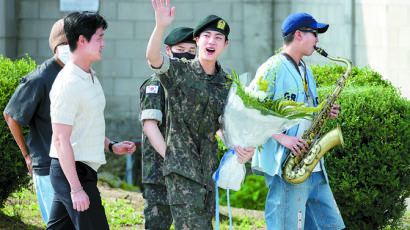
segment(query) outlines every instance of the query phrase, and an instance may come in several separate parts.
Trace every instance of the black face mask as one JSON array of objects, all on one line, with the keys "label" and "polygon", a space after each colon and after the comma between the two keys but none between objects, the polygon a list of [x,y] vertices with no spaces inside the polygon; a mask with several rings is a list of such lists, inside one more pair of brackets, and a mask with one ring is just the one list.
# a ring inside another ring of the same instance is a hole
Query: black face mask
[{"label": "black face mask", "polygon": [[185,58],[189,60],[192,59],[194,59],[196,55],[192,54],[188,52],[182,53],[176,53],[172,51],[171,52],[174,58],[179,58],[177,59]]}]

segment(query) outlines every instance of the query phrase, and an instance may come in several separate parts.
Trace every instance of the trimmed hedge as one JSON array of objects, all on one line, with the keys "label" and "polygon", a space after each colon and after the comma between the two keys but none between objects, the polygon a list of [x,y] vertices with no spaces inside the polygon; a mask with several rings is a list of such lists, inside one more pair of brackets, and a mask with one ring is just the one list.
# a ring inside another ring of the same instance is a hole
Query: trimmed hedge
[{"label": "trimmed hedge", "polygon": [[[390,81],[385,79],[377,72],[372,70],[369,66],[362,67],[364,68],[354,67],[352,69],[351,75],[347,81],[346,86],[362,87],[363,86],[374,86],[393,87]],[[346,69],[346,65],[339,65],[335,63],[330,63],[323,66],[315,65],[311,67],[316,83],[318,88],[329,86],[333,87],[335,82],[339,79]],[[342,91],[342,96],[344,93]]]},{"label": "trimmed hedge", "polygon": [[[334,195],[346,224],[351,229],[375,229],[387,226],[397,227],[406,209],[405,199],[410,196],[410,172],[409,168],[410,158],[410,149],[409,112],[410,102],[400,98],[396,91],[390,87],[370,86],[360,88],[354,87],[346,89],[343,96],[338,100],[341,107],[340,117],[329,122],[325,130],[327,132],[338,123],[341,125],[345,144],[345,149],[338,147],[327,153],[325,163]],[[323,95],[331,92],[324,88],[319,93]]]},{"label": "trimmed hedge", "polygon": [[[400,220],[406,210],[405,200],[410,194],[410,148],[410,132],[408,127],[410,119],[410,104],[408,100],[401,98],[400,93],[393,87],[389,81],[383,79],[381,75],[367,67],[363,68],[354,67],[346,87],[340,96],[338,102],[341,106],[339,118],[331,120],[326,126],[325,133],[336,127],[336,122],[341,125],[344,138],[345,148],[336,147],[328,152],[325,156],[325,163],[331,187],[346,225],[348,229],[377,229],[389,226],[394,229],[400,225]],[[232,206],[244,208],[254,207],[258,210],[263,210],[266,196],[259,195],[267,192],[263,177],[256,176],[246,178],[241,190],[230,194]],[[316,78],[320,99],[324,100],[326,94],[330,94],[336,81],[344,71],[345,67],[334,64],[323,66],[312,66]],[[221,196],[220,202],[226,205],[226,196]]]},{"label": "trimmed hedge", "polygon": [[[0,207],[3,207],[5,202],[10,194],[19,190],[24,187],[27,187],[30,179],[24,159],[2,115],[0,121],[0,160],[1,164],[0,177]],[[34,61],[29,58],[13,61],[0,55],[0,111],[3,112],[8,102],[13,94],[19,83],[20,78],[35,69],[36,65]],[[27,134],[27,129],[24,129],[24,133]]]},{"label": "trimmed hedge", "polygon": [[[367,67],[362,69],[354,68],[352,72],[352,76],[338,101],[341,106],[341,112],[338,119],[331,120],[326,127],[325,132],[335,127],[337,122],[341,125],[345,144],[345,149],[338,147],[327,153],[325,162],[332,189],[347,227],[351,229],[376,229],[388,226],[394,229],[400,225],[400,219],[406,211],[405,199],[410,196],[410,141],[409,123],[410,119],[410,102],[402,97],[397,89],[393,87],[389,81],[382,79],[381,75]],[[346,68],[334,65],[314,68],[319,79],[324,76],[319,75],[326,69],[339,76]],[[328,81],[320,82],[319,96],[323,99],[325,95],[330,93],[333,88],[332,82],[328,82],[334,77],[329,77]]]}]

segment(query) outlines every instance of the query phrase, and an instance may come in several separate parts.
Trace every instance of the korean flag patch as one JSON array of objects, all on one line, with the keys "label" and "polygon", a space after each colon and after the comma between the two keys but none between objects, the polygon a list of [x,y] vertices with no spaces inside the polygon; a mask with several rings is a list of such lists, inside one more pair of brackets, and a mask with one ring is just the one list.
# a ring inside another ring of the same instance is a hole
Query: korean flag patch
[{"label": "korean flag patch", "polygon": [[159,86],[157,85],[148,85],[150,86],[146,86],[146,94],[158,94],[159,88]]}]

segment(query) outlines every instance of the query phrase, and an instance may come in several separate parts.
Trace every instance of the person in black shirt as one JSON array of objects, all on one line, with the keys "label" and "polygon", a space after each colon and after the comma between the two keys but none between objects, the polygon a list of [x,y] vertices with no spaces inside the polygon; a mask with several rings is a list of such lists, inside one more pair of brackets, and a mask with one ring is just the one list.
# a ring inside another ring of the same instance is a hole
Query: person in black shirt
[{"label": "person in black shirt", "polygon": [[[51,160],[49,154],[52,133],[50,113],[50,104],[49,93],[53,83],[57,75],[63,67],[66,60],[69,55],[68,42],[64,30],[64,22],[61,18],[53,26],[50,33],[49,44],[54,56],[45,61],[32,72],[21,78],[19,86],[8,103],[3,114],[8,125],[21,151],[27,165],[29,172],[33,179],[40,208],[45,223],[47,224],[54,195],[54,191],[51,184],[49,174],[50,164]],[[28,125],[30,131],[26,142],[23,136],[22,127]]]}]

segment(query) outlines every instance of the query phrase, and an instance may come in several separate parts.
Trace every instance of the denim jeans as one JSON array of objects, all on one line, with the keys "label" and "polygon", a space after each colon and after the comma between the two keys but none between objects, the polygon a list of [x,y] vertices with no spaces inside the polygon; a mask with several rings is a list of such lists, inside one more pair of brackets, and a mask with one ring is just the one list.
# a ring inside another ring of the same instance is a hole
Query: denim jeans
[{"label": "denim jeans", "polygon": [[39,205],[42,216],[47,225],[48,221],[54,196],[54,190],[51,184],[50,177],[49,175],[45,176],[40,176],[33,173],[33,180]]},{"label": "denim jeans", "polygon": [[272,176],[265,174],[265,181],[269,190],[266,201],[265,208],[265,217],[267,226],[269,230],[282,230],[289,229],[293,230],[314,229],[332,229],[336,230],[345,228],[342,218],[328,183],[327,184],[322,172],[313,172],[306,181],[298,185],[287,183],[283,178],[278,175]]}]

